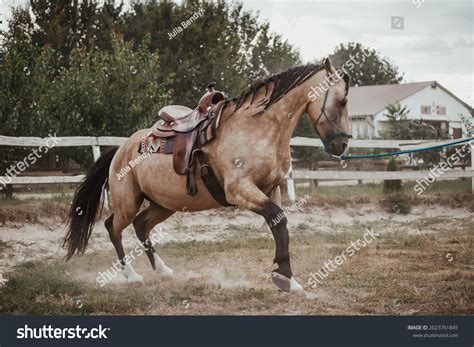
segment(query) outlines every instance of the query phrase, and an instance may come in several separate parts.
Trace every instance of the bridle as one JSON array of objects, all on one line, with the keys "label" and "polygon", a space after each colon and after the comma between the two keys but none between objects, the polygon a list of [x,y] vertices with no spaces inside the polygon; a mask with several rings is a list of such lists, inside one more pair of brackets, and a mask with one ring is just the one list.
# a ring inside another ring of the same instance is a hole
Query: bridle
[{"label": "bridle", "polygon": [[[334,122],[330,120],[325,111],[325,108],[328,96],[329,89],[326,91],[320,114],[314,123],[314,128],[316,132],[320,138],[324,146],[325,151],[333,157],[339,158],[342,156],[337,156],[331,153],[329,145],[336,137],[340,136],[350,138],[352,138],[352,135],[341,130]],[[335,133],[327,139],[323,139],[317,128],[317,125],[320,119],[323,115],[331,126],[336,129]]]}]

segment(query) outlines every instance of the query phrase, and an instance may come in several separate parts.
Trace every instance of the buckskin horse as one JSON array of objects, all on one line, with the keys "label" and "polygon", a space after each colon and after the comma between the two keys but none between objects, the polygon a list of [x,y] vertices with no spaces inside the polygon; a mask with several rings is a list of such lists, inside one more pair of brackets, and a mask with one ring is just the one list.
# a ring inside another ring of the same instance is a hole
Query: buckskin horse
[{"label": "buckskin horse", "polygon": [[[294,277],[290,266],[289,237],[286,218],[281,207],[281,194],[279,186],[290,167],[290,138],[300,118],[306,111],[328,154],[339,157],[346,152],[350,138],[347,105],[349,76],[336,70],[326,58],[322,64],[311,64],[294,67],[255,83],[238,97],[231,99],[224,98],[222,93],[213,91],[213,85],[194,111],[183,106],[166,106],[160,113],[160,121],[151,129],[143,129],[136,132],[120,147],[109,150],[98,159],[76,191],[69,213],[68,228],[64,243],[67,250],[66,259],[85,252],[100,205],[102,187],[108,183],[113,213],[105,220],[105,225],[120,260],[123,272],[128,282],[144,282],[126,258],[122,242],[122,232],[131,222],[154,270],[164,276],[173,276],[173,272],[157,254],[149,238],[151,230],[176,212],[192,212],[232,205],[252,211],[264,217],[274,237],[276,248],[274,262],[278,267],[271,272],[273,283],[282,290],[288,292],[304,290]],[[150,139],[155,139],[154,154],[143,157],[142,153]],[[313,90],[324,85],[324,93],[314,98]],[[149,206],[136,215],[145,199],[149,201]],[[137,163],[124,174],[123,168],[132,162]],[[335,74],[341,77],[328,84],[327,79]]]}]

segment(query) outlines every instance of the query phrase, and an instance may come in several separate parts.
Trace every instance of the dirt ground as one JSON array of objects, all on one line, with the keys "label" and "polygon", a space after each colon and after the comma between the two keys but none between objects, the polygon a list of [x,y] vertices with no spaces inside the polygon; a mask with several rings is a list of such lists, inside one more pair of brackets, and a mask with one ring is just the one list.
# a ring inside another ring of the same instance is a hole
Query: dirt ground
[{"label": "dirt ground", "polygon": [[[115,259],[115,253],[102,222],[94,230],[85,256],[77,257],[65,264],[62,259],[65,253],[61,246],[64,230],[61,217],[46,217],[34,224],[10,222],[0,228],[0,273],[3,277],[3,286],[0,290],[0,312],[11,314],[29,313],[54,314],[314,314],[331,315],[394,314],[474,314],[473,285],[474,272],[472,247],[474,214],[467,209],[433,205],[416,205],[409,215],[390,214],[377,204],[348,204],[344,207],[328,206],[305,206],[287,214],[291,239],[290,246],[294,275],[305,288],[306,294],[296,296],[280,292],[271,282],[270,273],[273,268],[274,243],[271,233],[260,217],[249,212],[231,208],[194,213],[176,214],[160,225],[162,229],[157,251],[176,274],[173,280],[161,278],[153,272],[145,255],[138,256],[132,265],[144,278],[145,286],[128,285],[120,273],[102,288],[95,279],[110,268]],[[374,241],[359,250],[331,273],[314,289],[308,284],[309,274],[322,269],[324,262],[335,257],[365,234],[369,229],[379,235]],[[124,233],[126,252],[139,245],[133,229],[129,226]]]}]

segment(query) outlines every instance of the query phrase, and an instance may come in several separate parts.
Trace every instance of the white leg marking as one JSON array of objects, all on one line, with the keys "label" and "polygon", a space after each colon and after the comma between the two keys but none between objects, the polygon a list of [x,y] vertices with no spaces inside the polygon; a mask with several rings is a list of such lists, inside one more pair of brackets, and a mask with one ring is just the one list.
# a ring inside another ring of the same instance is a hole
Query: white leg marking
[{"label": "white leg marking", "polygon": [[296,281],[294,277],[292,277],[290,281],[290,292],[304,292],[304,290],[302,286]]},{"label": "white leg marking", "polygon": [[144,283],[144,281],[142,277],[137,273],[135,271],[130,263],[127,263],[123,269],[123,273],[129,283]]},{"label": "white leg marking", "polygon": [[304,289],[292,276],[291,279],[290,279],[283,275],[274,271],[273,271],[271,275],[272,275],[272,280],[275,285],[283,291],[285,292],[300,293],[304,293]]},{"label": "white leg marking", "polygon": [[173,277],[174,275],[174,271],[166,265],[156,252],[153,253],[153,254],[155,262],[156,270],[161,276],[169,277]]}]

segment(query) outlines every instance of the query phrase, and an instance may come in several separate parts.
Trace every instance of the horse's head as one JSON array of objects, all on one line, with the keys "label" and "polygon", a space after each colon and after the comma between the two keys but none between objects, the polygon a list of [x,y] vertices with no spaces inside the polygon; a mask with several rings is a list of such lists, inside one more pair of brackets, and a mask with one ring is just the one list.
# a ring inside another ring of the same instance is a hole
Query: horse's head
[{"label": "horse's head", "polygon": [[308,94],[308,99],[307,112],[314,125],[314,128],[320,137],[326,151],[331,155],[338,157],[342,156],[348,149],[349,138],[353,137],[349,133],[349,125],[347,105],[348,100],[347,97],[349,86],[349,77],[344,71],[336,71],[327,58],[324,62],[325,68],[310,80],[316,81],[317,85],[312,85],[311,90]]}]

